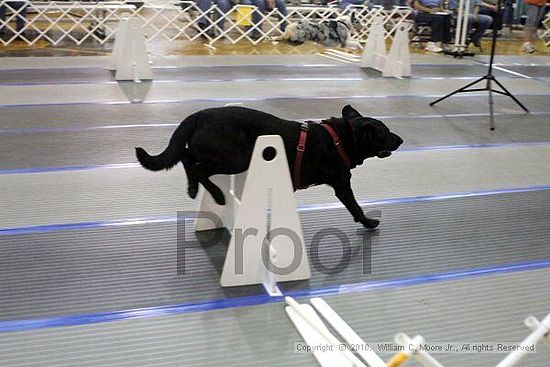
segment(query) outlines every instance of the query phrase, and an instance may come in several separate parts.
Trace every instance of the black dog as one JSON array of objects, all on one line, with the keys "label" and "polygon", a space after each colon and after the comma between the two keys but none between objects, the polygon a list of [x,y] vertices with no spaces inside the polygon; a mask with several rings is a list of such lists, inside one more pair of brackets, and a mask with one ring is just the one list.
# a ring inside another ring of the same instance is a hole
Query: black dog
[{"label": "black dog", "polygon": [[[280,135],[284,142],[290,172],[294,172],[294,167],[301,130],[306,127],[300,122],[285,120],[260,111],[239,107],[225,107],[202,110],[189,116],[181,123],[172,136],[168,146],[162,153],[156,156],[150,156],[143,148],[136,148],[137,158],[144,168],[154,171],[169,169],[181,161],[186,171],[188,182],[188,193],[192,199],[197,195],[199,182],[205,187],[219,205],[226,204],[223,192],[208,177],[217,174],[236,174],[247,170],[256,139],[262,135]],[[355,221],[361,223],[368,228],[376,228],[380,221],[367,218],[355,199],[350,185],[351,169],[362,164],[365,159],[373,157],[385,158],[391,155],[403,142],[399,136],[391,132],[381,121],[362,116],[349,105],[342,109],[342,118],[331,118],[321,123],[307,123],[307,144],[303,153],[303,165],[299,171],[300,188],[323,184],[329,184],[334,190],[336,195],[352,215]],[[321,124],[328,124],[339,138],[341,147],[338,146],[331,135]],[[347,163],[343,154],[350,158]]]}]

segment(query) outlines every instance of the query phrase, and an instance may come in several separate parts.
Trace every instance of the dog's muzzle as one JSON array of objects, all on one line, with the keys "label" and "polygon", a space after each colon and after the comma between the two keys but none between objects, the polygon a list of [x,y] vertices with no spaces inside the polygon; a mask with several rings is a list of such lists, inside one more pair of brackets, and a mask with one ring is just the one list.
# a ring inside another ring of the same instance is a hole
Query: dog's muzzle
[{"label": "dog's muzzle", "polygon": [[385,158],[391,156],[391,151],[382,150],[384,151],[380,151],[377,153],[377,157],[380,158]]}]

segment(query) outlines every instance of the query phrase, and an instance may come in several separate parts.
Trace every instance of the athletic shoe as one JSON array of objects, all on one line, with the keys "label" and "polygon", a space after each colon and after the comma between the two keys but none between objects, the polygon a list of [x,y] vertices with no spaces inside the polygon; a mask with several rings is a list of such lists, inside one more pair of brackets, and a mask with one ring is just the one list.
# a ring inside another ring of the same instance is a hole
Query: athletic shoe
[{"label": "athletic shoe", "polygon": [[444,52],[449,53],[455,53],[459,51],[459,48],[457,46],[453,45],[448,45],[444,44],[443,47]]},{"label": "athletic shoe", "polygon": [[525,42],[522,47],[521,50],[528,53],[532,53],[536,52],[536,48],[529,42]]},{"label": "athletic shoe", "polygon": [[428,52],[439,53],[443,51],[444,50],[440,47],[434,42],[428,42],[426,48],[424,49]]}]

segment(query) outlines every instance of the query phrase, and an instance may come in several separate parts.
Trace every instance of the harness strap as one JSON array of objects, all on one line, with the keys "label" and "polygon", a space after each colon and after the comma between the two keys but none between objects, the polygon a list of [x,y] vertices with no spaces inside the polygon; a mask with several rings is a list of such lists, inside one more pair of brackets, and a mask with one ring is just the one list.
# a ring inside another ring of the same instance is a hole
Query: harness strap
[{"label": "harness strap", "polygon": [[351,161],[342,144],[337,134],[331,126],[325,123],[321,124],[327,131],[331,136],[339,154],[348,168],[351,168]]},{"label": "harness strap", "polygon": [[307,122],[301,122],[301,129],[299,137],[299,141],[297,146],[297,150],[295,159],[293,181],[294,189],[301,189],[300,177],[301,179],[301,168],[303,156],[305,150],[307,138],[307,134],[309,129],[309,126]]},{"label": "harness strap", "polygon": [[[295,162],[294,164],[293,181],[294,189],[301,189],[301,169],[303,157],[306,146],[307,138],[307,134],[309,130],[309,126],[308,122],[302,122],[301,127],[298,144],[296,150]],[[324,127],[331,136],[334,144],[339,154],[348,168],[351,168],[351,161],[342,144],[338,135],[331,126],[325,123],[320,123],[320,125]]]}]

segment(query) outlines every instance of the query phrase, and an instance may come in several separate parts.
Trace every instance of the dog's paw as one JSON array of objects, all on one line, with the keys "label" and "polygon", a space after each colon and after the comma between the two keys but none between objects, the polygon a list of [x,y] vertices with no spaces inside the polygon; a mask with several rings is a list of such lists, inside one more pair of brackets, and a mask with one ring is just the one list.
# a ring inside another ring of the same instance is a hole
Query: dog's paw
[{"label": "dog's paw", "polygon": [[194,186],[189,186],[187,190],[188,194],[191,197],[189,198],[195,199],[197,197],[198,191],[198,185]]},{"label": "dog's paw", "polygon": [[216,204],[221,205],[223,205],[222,206],[226,204],[225,198],[223,194],[219,195],[213,195],[214,201],[215,199]]},{"label": "dog's paw", "polygon": [[365,228],[370,229],[375,229],[380,223],[380,221],[376,219],[372,219],[365,217],[359,221],[361,222],[361,223]]}]

